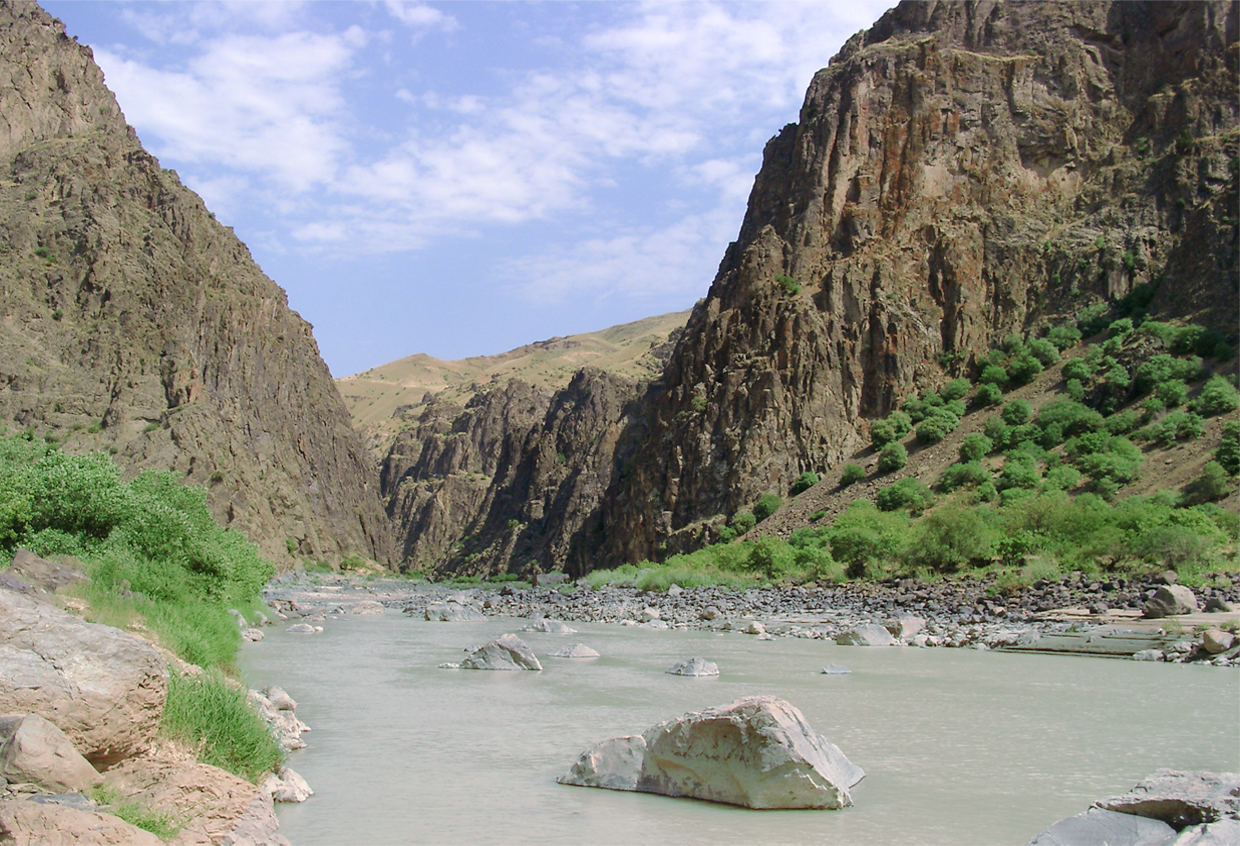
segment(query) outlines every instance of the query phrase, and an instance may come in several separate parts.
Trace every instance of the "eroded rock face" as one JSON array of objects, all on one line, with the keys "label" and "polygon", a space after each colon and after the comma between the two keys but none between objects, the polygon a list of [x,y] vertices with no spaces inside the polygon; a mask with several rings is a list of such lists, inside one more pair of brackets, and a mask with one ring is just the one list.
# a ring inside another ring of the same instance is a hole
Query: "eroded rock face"
[{"label": "eroded rock face", "polygon": [[1240,120],[1235,62],[1239,9],[1227,2],[919,2],[908,0],[852,40],[813,78],[798,119],[768,142],[738,238],[727,250],[707,298],[698,304],[660,382],[640,415],[640,444],[604,501],[606,562],[633,562],[695,548],[716,535],[723,519],[749,507],[766,491],[785,492],[800,472],[834,466],[865,443],[868,420],[883,416],[908,394],[962,374],[1004,335],[1075,315],[1090,302],[1118,299],[1138,284],[1163,279],[1150,309],[1162,315],[1188,315],[1232,333],[1240,306],[1236,275],[1234,147],[1216,141]]},{"label": "eroded rock face", "polygon": [[14,846],[43,846],[48,843],[66,846],[109,846],[113,844],[131,844],[135,846],[161,846],[162,841],[154,834],[138,828],[113,815],[91,810],[14,799],[0,801],[0,842]]},{"label": "eroded rock face", "polygon": [[118,629],[85,622],[53,606],[0,589],[0,713],[37,714],[58,726],[85,758],[97,767],[105,767],[142,750],[156,733],[166,698],[168,673],[166,662],[152,646]]},{"label": "eroded rock face", "polygon": [[640,736],[612,739],[590,749],[559,779],[560,783],[688,797],[754,808],[841,808],[853,804],[849,789],[865,776],[835,745],[809,727],[798,709],[775,697],[754,695],[724,706],[691,713],[652,727]]},{"label": "eroded rock face", "polygon": [[513,634],[505,634],[474,651],[460,663],[459,669],[494,670],[528,670],[541,671],[541,665],[532,651],[520,638]]},{"label": "eroded rock face", "polygon": [[23,715],[14,717],[0,717],[0,777],[11,783],[34,783],[50,793],[85,792],[100,782],[99,773],[75,748],[67,736],[51,722],[37,715]]},{"label": "eroded rock face", "polygon": [[210,507],[219,520],[248,534],[269,560],[293,564],[286,542],[293,539],[298,557],[326,558],[355,553],[385,561],[390,558],[390,536],[368,459],[305,321],[288,308],[286,294],[257,267],[245,246],[210,214],[199,198],[141,148],[87,48],[66,36],[62,25],[33,3],[0,4],[0,167],[8,175],[0,189],[0,228],[7,255],[0,269],[0,308],[7,317],[0,329],[0,414],[25,426],[73,434],[75,450],[116,448],[116,461],[128,475],[146,469],[173,470],[189,482],[207,486]]}]

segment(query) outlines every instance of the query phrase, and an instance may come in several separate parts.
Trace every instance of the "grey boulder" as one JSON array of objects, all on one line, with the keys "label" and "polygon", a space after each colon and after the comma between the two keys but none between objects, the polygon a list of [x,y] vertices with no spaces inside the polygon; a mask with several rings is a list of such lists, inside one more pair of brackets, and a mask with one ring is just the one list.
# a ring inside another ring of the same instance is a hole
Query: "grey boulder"
[{"label": "grey boulder", "polygon": [[384,615],[387,609],[380,602],[372,600],[362,600],[353,605],[350,612],[355,615]]},{"label": "grey boulder", "polygon": [[685,661],[679,662],[664,672],[668,674],[699,677],[719,675],[719,669],[716,664],[700,656],[695,656]]},{"label": "grey boulder", "polygon": [[38,714],[53,723],[66,734],[76,749],[93,765],[105,767],[141,751],[156,734],[165,702],[168,680],[167,663],[150,644],[110,626],[87,623],[51,605],[14,593],[0,590],[0,714]]},{"label": "grey boulder", "polygon": [[583,644],[578,643],[570,647],[566,647],[551,653],[551,657],[559,658],[576,659],[598,658],[600,655],[597,651]]},{"label": "grey boulder", "polygon": [[504,635],[476,649],[460,663],[460,669],[491,670],[507,671],[512,670],[527,670],[538,671],[542,669],[538,660],[532,651],[520,638],[513,634]]},{"label": "grey boulder", "polygon": [[50,559],[44,559],[25,549],[19,548],[14,551],[12,562],[6,572],[12,577],[16,577],[39,593],[54,593],[61,588],[79,581],[90,582],[80,561],[67,556]]},{"label": "grey boulder", "polygon": [[1177,830],[1240,815],[1240,773],[1220,773],[1160,769],[1145,778],[1124,795],[1107,799],[1097,803],[1100,808],[1164,821]]},{"label": "grey boulder", "polygon": [[1041,832],[1028,842],[1027,846],[1158,846],[1175,836],[1175,830],[1165,823],[1157,820],[1095,808],[1059,821]]},{"label": "grey boulder", "polygon": [[426,620],[440,622],[473,622],[485,620],[484,615],[473,607],[455,602],[434,602],[427,605],[424,614]]},{"label": "grey boulder", "polygon": [[841,808],[853,804],[849,789],[865,776],[838,748],[808,726],[802,714],[791,704],[772,696],[750,696],[727,705],[696,712],[653,726],[641,735],[607,740],[584,752],[573,766],[559,778],[559,783],[687,797],[754,808]]},{"label": "grey boulder", "polygon": [[872,623],[858,626],[836,637],[835,641],[837,645],[846,646],[852,645],[861,646],[888,646],[895,645],[897,641],[885,627]]},{"label": "grey boulder", "polygon": [[1189,827],[1182,830],[1174,840],[1168,842],[1164,846],[1233,846],[1240,843],[1240,820],[1234,819],[1225,819],[1214,822]]},{"label": "grey boulder", "polygon": [[1161,585],[1150,600],[1145,603],[1142,612],[1144,617],[1154,619],[1170,616],[1194,613],[1198,611],[1199,607],[1195,596],[1190,588],[1180,585]]},{"label": "grey boulder", "polygon": [[569,634],[576,633],[576,630],[570,627],[562,621],[546,618],[542,618],[525,626],[522,631],[531,632],[539,632],[557,634]]},{"label": "grey boulder", "polygon": [[16,799],[0,800],[0,833],[4,843],[19,846],[42,844],[128,844],[132,846],[162,846],[163,842],[156,835],[136,827],[110,814],[58,804]]}]

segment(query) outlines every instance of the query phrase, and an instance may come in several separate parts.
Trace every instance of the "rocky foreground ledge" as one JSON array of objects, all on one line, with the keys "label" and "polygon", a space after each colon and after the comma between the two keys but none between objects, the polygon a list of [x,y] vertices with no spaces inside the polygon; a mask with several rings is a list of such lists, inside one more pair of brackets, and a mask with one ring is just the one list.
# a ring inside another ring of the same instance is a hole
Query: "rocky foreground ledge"
[{"label": "rocky foreground ledge", "polygon": [[861,583],[823,588],[783,587],[738,591],[716,587],[676,588],[662,594],[623,587],[567,590],[549,587],[522,589],[512,587],[456,589],[440,585],[337,577],[322,582],[293,572],[270,584],[265,596],[290,619],[306,626],[357,609],[358,602],[367,601],[423,619],[447,622],[476,620],[492,616],[608,623],[656,628],[744,632],[761,638],[788,637],[831,640],[841,645],[940,647],[1064,653],[1240,667],[1240,573],[1228,578],[1229,585],[1193,588],[1175,584],[1174,572],[1147,579],[1093,579],[1076,574],[1005,593],[993,580],[974,579],[928,584],[912,580],[884,583]]}]

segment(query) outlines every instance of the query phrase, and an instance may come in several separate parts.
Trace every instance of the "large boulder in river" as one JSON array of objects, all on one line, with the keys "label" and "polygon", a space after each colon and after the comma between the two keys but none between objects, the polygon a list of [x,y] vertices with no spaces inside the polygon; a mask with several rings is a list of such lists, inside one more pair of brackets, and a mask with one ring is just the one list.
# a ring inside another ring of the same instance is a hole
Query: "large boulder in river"
[{"label": "large boulder in river", "polygon": [[696,712],[653,726],[640,736],[610,739],[584,752],[575,764],[559,778],[560,783],[680,796],[762,809],[791,808],[841,808],[853,804],[849,789],[865,776],[838,748],[812,729],[797,708],[773,696],[750,696],[727,705]]},{"label": "large boulder in river", "polygon": [[1059,821],[1041,832],[1029,841],[1027,846],[1160,846],[1176,835],[1175,830],[1162,821],[1094,808],[1085,812]]},{"label": "large boulder in river", "polygon": [[506,634],[475,650],[460,663],[460,669],[498,670],[542,670],[541,665],[532,651],[520,638],[513,634]]},{"label": "large boulder in river", "polygon": [[1178,829],[1240,816],[1240,773],[1220,773],[1159,769],[1136,785],[1126,794],[1097,802],[1098,807],[1108,810],[1161,820]]},{"label": "large boulder in river", "polygon": [[1159,587],[1152,598],[1143,605],[1143,617],[1155,619],[1171,616],[1194,613],[1200,609],[1193,591],[1188,587],[1181,585],[1165,585]]},{"label": "large boulder in river", "polygon": [[528,632],[537,632],[557,634],[572,634],[578,632],[562,621],[546,618],[541,618],[525,626],[522,630]]},{"label": "large boulder in river", "polygon": [[94,767],[77,751],[64,733],[52,723],[36,714],[0,718],[0,777],[11,783],[33,783],[52,793],[84,792],[98,784],[101,777]]},{"label": "large boulder in river", "polygon": [[0,590],[0,713],[40,715],[61,729],[81,754],[96,767],[105,767],[141,751],[156,733],[166,698],[168,671],[165,661],[152,645],[112,627],[87,623],[51,605],[12,592]]},{"label": "large boulder in river", "polygon": [[8,846],[43,846],[47,844],[94,846],[106,844],[126,844],[130,846],[162,846],[162,842],[156,835],[136,827],[113,815],[96,811],[22,799],[0,799],[0,841]]}]

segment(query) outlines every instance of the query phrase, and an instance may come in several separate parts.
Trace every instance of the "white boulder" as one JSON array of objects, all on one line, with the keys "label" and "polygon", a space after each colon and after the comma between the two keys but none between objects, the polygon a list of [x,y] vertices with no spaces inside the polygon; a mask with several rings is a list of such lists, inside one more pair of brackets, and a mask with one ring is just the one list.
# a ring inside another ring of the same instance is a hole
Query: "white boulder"
[{"label": "white boulder", "polygon": [[699,677],[706,676],[719,676],[719,670],[718,665],[700,656],[695,656],[687,660],[677,663],[664,672],[668,674]]},{"label": "white boulder", "polygon": [[551,653],[551,657],[573,659],[580,659],[597,658],[601,656],[597,651],[583,644],[578,643],[570,647],[566,647]]},{"label": "white boulder", "polygon": [[836,637],[835,641],[837,645],[845,646],[849,645],[866,646],[888,646],[895,645],[897,641],[885,627],[872,623],[858,626]]},{"label": "white boulder", "polygon": [[547,618],[541,618],[525,626],[522,630],[528,632],[539,632],[557,634],[571,634],[576,633],[576,630],[570,627],[565,623],[561,621]]},{"label": "white boulder", "polygon": [[1198,602],[1192,590],[1184,585],[1161,585],[1152,597],[1142,608],[1143,617],[1156,619],[1171,616],[1194,613],[1199,610]]},{"label": "white boulder", "polygon": [[[808,726],[800,712],[790,704],[773,696],[750,696],[724,706],[689,713],[646,730],[640,738],[616,738],[591,748],[558,780],[562,783],[688,797],[754,808],[840,808],[853,804],[849,789],[864,777],[863,771],[851,763],[838,748]],[[634,781],[634,758],[641,752],[641,768]]]},{"label": "white boulder", "polygon": [[355,615],[383,615],[387,609],[379,602],[372,600],[362,600],[353,605],[350,612]]},{"label": "white boulder", "polygon": [[526,670],[541,671],[541,665],[532,651],[520,638],[513,634],[504,635],[476,649],[460,663],[460,669],[495,670]]}]

